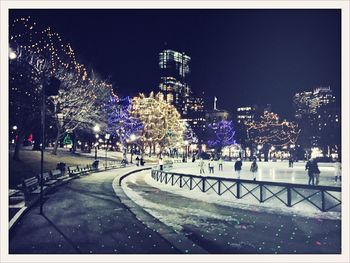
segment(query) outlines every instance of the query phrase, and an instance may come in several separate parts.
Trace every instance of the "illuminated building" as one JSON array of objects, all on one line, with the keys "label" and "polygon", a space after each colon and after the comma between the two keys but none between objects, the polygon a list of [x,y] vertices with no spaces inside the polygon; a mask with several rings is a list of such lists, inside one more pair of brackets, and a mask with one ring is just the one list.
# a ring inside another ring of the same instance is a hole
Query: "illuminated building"
[{"label": "illuminated building", "polygon": [[160,91],[164,94],[164,99],[169,103],[175,106],[181,115],[188,115],[189,99],[191,92],[188,82],[188,78],[190,73],[190,64],[191,58],[186,54],[171,50],[163,50],[159,55],[160,80],[159,87]]},{"label": "illuminated building", "polygon": [[310,148],[313,147],[318,147],[322,149],[323,153],[330,155],[336,152],[340,153],[340,109],[339,104],[336,103],[336,99],[330,87],[319,87],[311,91],[301,92],[294,95],[293,100],[293,104],[295,111],[295,117],[302,131],[301,136],[301,141]]},{"label": "illuminated building", "polygon": [[167,49],[160,52],[159,57],[160,80],[159,87],[160,91],[163,95],[164,100],[168,103],[174,105],[181,115],[182,119],[188,123],[199,137],[205,128],[204,107],[204,101],[203,97],[195,96],[189,85],[190,67],[191,59],[187,54]]},{"label": "illuminated building", "polygon": [[244,107],[241,107],[237,108],[236,113],[237,123],[243,123],[247,121],[251,121],[255,118],[256,114],[256,107],[252,106],[248,106]]}]

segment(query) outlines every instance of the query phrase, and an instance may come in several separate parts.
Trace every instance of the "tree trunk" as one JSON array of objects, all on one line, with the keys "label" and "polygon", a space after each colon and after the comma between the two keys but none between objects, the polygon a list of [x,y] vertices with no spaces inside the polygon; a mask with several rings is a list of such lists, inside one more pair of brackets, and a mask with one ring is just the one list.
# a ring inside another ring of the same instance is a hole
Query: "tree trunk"
[{"label": "tree trunk", "polygon": [[20,160],[19,155],[21,147],[24,137],[25,136],[21,133],[18,133],[18,135],[15,145],[14,155],[13,156],[13,160]]},{"label": "tree trunk", "polygon": [[33,149],[31,150],[36,151],[40,151],[41,149],[40,145],[41,143],[41,132],[35,129],[33,133],[33,137],[34,141]]},{"label": "tree trunk", "polygon": [[76,152],[77,146],[78,135],[77,134],[74,130],[72,133],[73,140],[72,141],[72,153],[74,154]]},{"label": "tree trunk", "polygon": [[61,133],[60,135],[60,128],[57,124],[57,133],[54,146],[52,152],[52,154],[57,155],[58,144]]}]

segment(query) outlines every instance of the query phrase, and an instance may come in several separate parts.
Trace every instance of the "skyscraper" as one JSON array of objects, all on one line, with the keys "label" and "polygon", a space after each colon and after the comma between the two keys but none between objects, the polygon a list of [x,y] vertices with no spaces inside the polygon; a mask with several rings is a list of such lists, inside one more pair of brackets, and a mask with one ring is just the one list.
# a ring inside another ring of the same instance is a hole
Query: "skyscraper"
[{"label": "skyscraper", "polygon": [[160,52],[159,57],[160,80],[159,87],[164,96],[164,100],[168,103],[174,105],[181,115],[182,119],[188,123],[199,138],[205,127],[204,106],[204,99],[194,94],[190,87],[190,66],[191,58],[183,52],[182,53],[177,51],[167,49]]},{"label": "skyscraper", "polygon": [[188,79],[190,72],[190,64],[191,58],[186,54],[171,50],[163,50],[159,55],[160,81],[159,87],[160,91],[164,94],[164,99],[169,103],[174,105],[182,116],[188,114],[188,109],[189,99],[191,91],[188,83]]},{"label": "skyscraper", "polygon": [[340,156],[340,105],[336,103],[336,99],[330,87],[319,87],[311,91],[300,92],[294,95],[293,99],[293,103],[295,110],[295,117],[301,129],[300,139],[302,143],[308,147],[318,147],[322,149],[324,153],[329,155],[333,153],[338,153]]}]

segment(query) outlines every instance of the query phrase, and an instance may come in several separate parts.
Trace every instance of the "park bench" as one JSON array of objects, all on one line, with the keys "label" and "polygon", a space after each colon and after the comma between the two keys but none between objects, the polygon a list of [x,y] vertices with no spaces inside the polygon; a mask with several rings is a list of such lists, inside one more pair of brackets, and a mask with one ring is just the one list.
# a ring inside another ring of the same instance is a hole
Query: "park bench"
[{"label": "park bench", "polygon": [[54,179],[58,179],[59,181],[60,177],[62,177],[65,175],[63,174],[62,176],[62,171],[58,169],[53,169],[55,170],[51,170],[50,173],[51,173],[51,177]]},{"label": "park bench", "polygon": [[[57,181],[57,179],[55,179],[51,176],[49,172],[45,172],[44,174],[43,172],[43,178],[44,184],[49,186],[55,184]],[[40,175],[39,173],[38,178],[41,179],[41,174]]]},{"label": "park bench", "polygon": [[39,179],[36,177],[29,177],[31,178],[24,179],[23,184],[23,188],[25,193],[28,194],[39,194],[40,192],[39,183]]},{"label": "park bench", "polygon": [[9,197],[16,195],[21,192],[19,189],[9,189]]},{"label": "park bench", "polygon": [[68,167],[68,170],[69,176],[73,177],[71,176],[77,176],[81,174],[81,172],[79,168],[79,166],[70,166],[72,167]]},{"label": "park bench", "polygon": [[117,168],[118,166],[118,162],[116,161],[109,161],[109,168]]},{"label": "park bench", "polygon": [[90,169],[88,165],[84,166],[86,167],[81,167],[81,168],[78,166],[77,166],[81,173],[82,174],[88,174],[90,171]]},{"label": "park bench", "polygon": [[24,194],[21,190],[17,189],[9,189],[9,206],[10,208],[21,207],[24,205]]}]

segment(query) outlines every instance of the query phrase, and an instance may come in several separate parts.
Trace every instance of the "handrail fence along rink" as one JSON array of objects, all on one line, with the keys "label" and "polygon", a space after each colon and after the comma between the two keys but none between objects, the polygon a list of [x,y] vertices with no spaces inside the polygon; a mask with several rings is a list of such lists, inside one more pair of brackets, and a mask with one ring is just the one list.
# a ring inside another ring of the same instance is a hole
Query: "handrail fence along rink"
[{"label": "handrail fence along rink", "polygon": [[172,186],[178,186],[183,189],[190,190],[198,190],[204,193],[211,191],[220,196],[229,194],[232,200],[252,198],[259,203],[267,203],[270,201],[276,200],[279,204],[283,204],[287,207],[294,207],[301,204],[305,204],[310,205],[320,211],[325,212],[340,212],[341,204],[341,187],[333,186],[322,186],[286,183],[263,181],[258,181],[230,178],[206,177],[195,175],[175,173],[167,171],[161,171],[157,169],[152,169],[151,174],[152,178],[160,183],[169,184]]}]

